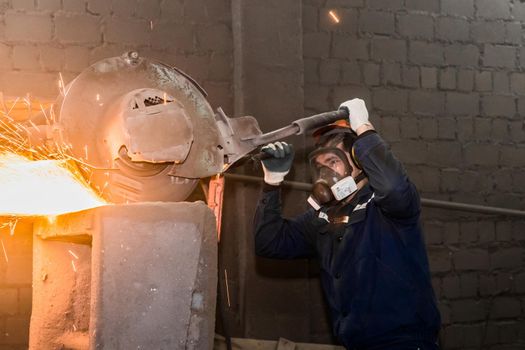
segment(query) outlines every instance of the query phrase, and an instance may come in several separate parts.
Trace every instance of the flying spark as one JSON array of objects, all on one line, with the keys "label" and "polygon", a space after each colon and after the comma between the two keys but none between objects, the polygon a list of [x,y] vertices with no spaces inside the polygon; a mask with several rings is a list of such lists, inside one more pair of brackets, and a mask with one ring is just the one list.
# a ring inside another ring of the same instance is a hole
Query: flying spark
[{"label": "flying spark", "polygon": [[74,258],[78,260],[79,258],[72,250],[68,250],[69,254],[74,257]]},{"label": "flying spark", "polygon": [[227,271],[226,269],[224,270],[225,280],[226,290],[228,307],[231,307],[230,296],[228,282],[228,278]]},{"label": "flying spark", "polygon": [[17,218],[16,220],[13,220],[9,221],[10,235],[12,236],[14,235],[16,226],[18,222]]},{"label": "flying spark", "polygon": [[338,24],[339,22],[340,24],[340,20],[336,13],[332,10],[331,9],[328,13],[334,22]]},{"label": "flying spark", "polygon": [[[0,111],[0,190],[3,194],[0,198],[0,216],[4,217],[57,215],[91,208],[107,204],[89,185],[86,181],[84,175],[92,173],[84,170],[83,175],[80,170],[83,162],[70,155],[70,146],[66,144],[60,144],[56,141],[32,146],[31,136],[45,136],[40,128],[32,120],[28,120],[24,123],[19,123],[9,115],[20,99],[16,98],[12,103],[8,111]],[[41,103],[40,108],[48,125],[54,121],[53,108],[49,109],[48,115]],[[11,220],[7,225],[10,229],[12,235],[16,227],[16,221]],[[21,100],[26,107],[31,104],[28,97]],[[8,110],[5,104],[0,94],[0,102]],[[63,87],[62,74],[58,83]],[[87,146],[84,150],[87,159],[88,155]]]},{"label": "flying spark", "polygon": [[63,77],[60,71],[59,74],[59,78],[58,85],[60,93],[64,96],[66,96],[66,94],[64,82]]},{"label": "flying spark", "polygon": [[8,256],[5,248],[3,240],[0,239],[0,240],[2,247],[4,255],[6,262],[7,264],[9,261]]}]

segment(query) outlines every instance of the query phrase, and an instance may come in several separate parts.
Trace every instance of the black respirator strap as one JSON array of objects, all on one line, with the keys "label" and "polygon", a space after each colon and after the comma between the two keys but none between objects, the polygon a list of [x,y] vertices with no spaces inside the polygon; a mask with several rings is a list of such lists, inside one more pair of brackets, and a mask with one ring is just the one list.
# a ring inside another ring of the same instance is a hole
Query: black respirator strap
[{"label": "black respirator strap", "polygon": [[351,149],[350,156],[353,162],[358,169],[363,170],[362,166],[361,165],[357,159],[356,155],[355,154],[355,149],[353,146]]},{"label": "black respirator strap", "polygon": [[359,175],[358,174],[354,180],[356,183],[357,184],[366,178],[366,174],[363,172],[362,171]]}]

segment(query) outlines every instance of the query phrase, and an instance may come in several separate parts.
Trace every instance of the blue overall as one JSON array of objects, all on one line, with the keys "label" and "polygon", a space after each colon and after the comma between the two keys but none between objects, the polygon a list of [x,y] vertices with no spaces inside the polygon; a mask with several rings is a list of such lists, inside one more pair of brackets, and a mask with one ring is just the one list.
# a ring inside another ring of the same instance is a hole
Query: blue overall
[{"label": "blue overall", "polygon": [[356,195],[349,204],[339,209],[338,214],[350,217],[347,223],[336,224],[328,222],[331,218],[330,208],[321,208],[318,212],[311,209],[292,219],[282,218],[279,187],[266,185],[259,201],[255,216],[255,238],[256,254],[266,257],[284,259],[318,257],[321,267],[321,280],[325,296],[331,312],[334,334],[347,349],[437,349],[436,341],[440,325],[440,317],[431,283],[429,268],[420,221],[420,204],[419,195],[415,187],[409,180],[401,164],[392,154],[386,144],[377,133],[373,132],[358,138],[354,144],[354,154],[370,181]]}]

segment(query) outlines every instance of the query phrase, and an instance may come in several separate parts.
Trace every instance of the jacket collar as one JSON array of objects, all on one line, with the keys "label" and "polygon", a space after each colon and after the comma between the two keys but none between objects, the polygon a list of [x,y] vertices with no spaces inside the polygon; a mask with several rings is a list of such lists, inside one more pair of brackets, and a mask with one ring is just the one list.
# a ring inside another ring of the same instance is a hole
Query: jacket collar
[{"label": "jacket collar", "polygon": [[328,208],[326,207],[322,208],[318,213],[318,218],[323,219],[325,222],[337,224],[352,224],[363,220],[366,216],[366,207],[373,197],[374,194],[368,183],[362,187],[348,203],[335,207]]},{"label": "jacket collar", "polygon": [[368,183],[360,189],[348,204],[355,209],[355,207],[368,201],[373,194],[373,192],[369,184]]}]

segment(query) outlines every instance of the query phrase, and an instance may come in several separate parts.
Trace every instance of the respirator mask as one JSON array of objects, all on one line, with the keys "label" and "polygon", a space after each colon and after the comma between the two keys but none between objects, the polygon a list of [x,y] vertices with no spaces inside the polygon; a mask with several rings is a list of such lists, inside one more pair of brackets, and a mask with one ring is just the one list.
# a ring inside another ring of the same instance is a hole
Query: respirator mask
[{"label": "respirator mask", "polygon": [[355,179],[351,176],[353,170],[344,151],[336,147],[322,147],[309,154],[309,162],[312,175],[313,186],[311,195],[308,199],[308,203],[316,210],[319,210],[321,206],[328,205],[341,201],[357,191],[357,183],[361,181],[365,176],[362,171]]}]

